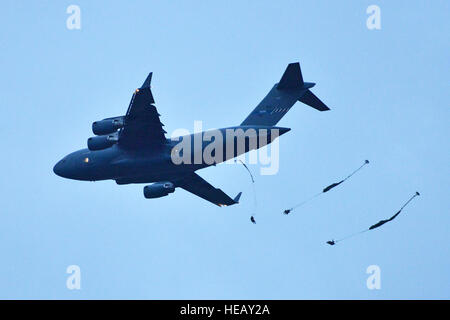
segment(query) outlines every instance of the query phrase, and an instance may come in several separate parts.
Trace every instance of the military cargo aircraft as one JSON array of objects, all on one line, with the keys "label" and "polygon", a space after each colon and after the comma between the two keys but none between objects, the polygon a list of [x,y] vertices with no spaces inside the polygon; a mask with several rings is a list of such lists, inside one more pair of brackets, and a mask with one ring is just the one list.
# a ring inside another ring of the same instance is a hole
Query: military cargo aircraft
[{"label": "military cargo aircraft", "polygon": [[[159,198],[174,192],[177,186],[219,206],[228,206],[238,203],[241,193],[232,199],[220,189],[214,187],[197,174],[197,170],[231,159],[249,151],[266,145],[291,129],[275,126],[298,100],[320,111],[330,110],[327,106],[309,90],[316,84],[303,81],[299,63],[290,63],[286,69],[280,81],[276,83],[266,96],[239,126],[225,128],[182,136],[177,139],[167,139],[156,107],[151,88],[152,72],[148,76],[142,86],[134,91],[126,115],[103,119],[92,124],[92,129],[95,136],[88,139],[87,144],[88,148],[76,151],[66,156],[53,167],[54,173],[61,177],[78,180],[93,181],[113,179],[118,185],[134,183],[153,183],[144,187],[144,198]],[[212,159],[203,156],[209,147]],[[179,141],[187,142],[181,150]],[[215,143],[216,148],[211,148],[209,143]]]}]

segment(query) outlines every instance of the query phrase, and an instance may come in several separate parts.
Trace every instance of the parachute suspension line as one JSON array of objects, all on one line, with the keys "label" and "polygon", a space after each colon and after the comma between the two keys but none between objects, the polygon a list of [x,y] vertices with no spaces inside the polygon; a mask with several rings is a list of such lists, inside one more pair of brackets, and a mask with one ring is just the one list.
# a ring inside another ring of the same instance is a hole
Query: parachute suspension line
[{"label": "parachute suspension line", "polygon": [[366,165],[369,164],[369,160],[365,160],[365,161],[359,168],[354,171],[343,180],[346,181],[348,179],[360,170]]},{"label": "parachute suspension line", "polygon": [[386,223],[391,221],[395,219],[410,202],[416,197],[420,195],[420,193],[416,192],[393,216],[387,219],[383,220],[381,220],[375,224],[372,225],[368,228],[359,232],[350,235],[338,240],[332,240],[325,242],[330,245],[335,245],[336,243],[347,239],[365,232],[368,231],[375,229],[385,224]]},{"label": "parachute suspension line", "polygon": [[327,192],[339,185],[346,181],[347,180],[356,173],[360,170],[367,164],[370,162],[367,160],[365,160],[365,162],[359,168],[354,171],[344,179],[336,183],[334,183],[328,186],[323,189],[323,193]]},{"label": "parachute suspension line", "polygon": [[344,240],[351,238],[358,235],[366,232],[370,230],[369,229],[365,229],[365,230],[360,231],[349,235],[337,240],[335,240],[327,241],[328,244],[333,245]]},{"label": "parachute suspension line", "polygon": [[253,214],[250,219],[252,223],[256,224],[255,215],[256,217],[257,205],[257,198],[256,194],[255,181],[253,176],[250,170],[246,164],[241,160],[239,158],[239,162],[242,164],[249,174],[251,179],[252,184],[253,198]]},{"label": "parachute suspension line", "polygon": [[300,203],[292,207],[294,208],[291,209],[294,209],[300,206],[301,206],[306,203],[312,200],[317,197],[321,194],[323,193],[321,192],[320,192],[316,194],[307,199]]},{"label": "parachute suspension line", "polygon": [[301,202],[288,209],[284,210],[283,213],[287,215],[288,214],[295,209],[307,203],[317,197],[323,193],[325,193],[344,182],[351,177],[369,163],[369,162],[370,161],[366,160],[365,161],[360,167],[355,170],[349,175],[344,179],[338,182],[332,184],[326,187],[320,192]]},{"label": "parachute suspension line", "polygon": [[400,211],[404,209],[402,208],[404,208],[416,197],[420,195],[420,193],[416,191],[416,193],[403,205],[400,209]]},{"label": "parachute suspension line", "polygon": [[285,210],[284,211],[283,213],[287,215],[288,214],[295,209],[301,206],[302,206],[315,198],[322,194],[324,192],[320,192],[306,199],[290,208]]}]

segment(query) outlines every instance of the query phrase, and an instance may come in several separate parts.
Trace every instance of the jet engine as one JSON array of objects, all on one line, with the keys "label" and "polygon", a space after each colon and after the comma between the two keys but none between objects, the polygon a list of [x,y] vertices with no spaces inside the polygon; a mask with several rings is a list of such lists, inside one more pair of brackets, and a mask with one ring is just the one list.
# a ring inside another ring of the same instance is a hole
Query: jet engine
[{"label": "jet engine", "polygon": [[119,117],[109,118],[94,122],[92,125],[92,130],[95,135],[107,135],[116,131],[124,126],[124,118],[125,117],[121,116]]},{"label": "jet engine", "polygon": [[161,197],[166,196],[170,193],[172,193],[175,191],[175,187],[173,183],[169,182],[158,182],[151,185],[145,186],[143,190],[144,194],[144,197],[148,199],[153,198],[157,198]]},{"label": "jet engine", "polygon": [[116,133],[114,134],[97,136],[93,137],[90,137],[87,142],[88,148],[88,149],[92,151],[101,150],[108,148],[117,143],[118,139],[118,134]]}]

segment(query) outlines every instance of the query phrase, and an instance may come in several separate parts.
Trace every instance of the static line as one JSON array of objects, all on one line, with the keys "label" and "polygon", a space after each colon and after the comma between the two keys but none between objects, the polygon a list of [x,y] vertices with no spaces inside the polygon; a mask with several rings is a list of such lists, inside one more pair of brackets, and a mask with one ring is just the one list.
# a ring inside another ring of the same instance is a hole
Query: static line
[{"label": "static line", "polygon": [[244,167],[247,171],[248,172],[251,179],[252,184],[253,196],[253,213],[251,217],[250,216],[250,221],[254,224],[256,224],[255,215],[256,217],[257,207],[257,199],[255,185],[255,181],[253,175],[250,170],[247,166],[243,161],[239,159],[239,161]]}]

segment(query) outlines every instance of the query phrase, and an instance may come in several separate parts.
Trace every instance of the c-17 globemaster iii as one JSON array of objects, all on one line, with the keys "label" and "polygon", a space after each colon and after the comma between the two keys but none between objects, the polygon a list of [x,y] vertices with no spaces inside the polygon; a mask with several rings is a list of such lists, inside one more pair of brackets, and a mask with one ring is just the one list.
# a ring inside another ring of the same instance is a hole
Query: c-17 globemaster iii
[{"label": "c-17 globemaster iii", "polygon": [[[93,181],[113,179],[118,185],[134,183],[154,183],[144,187],[144,198],[158,198],[174,192],[175,188],[180,187],[198,196],[219,206],[232,205],[238,203],[241,193],[232,199],[220,189],[214,187],[197,174],[197,170],[234,158],[253,149],[257,149],[272,142],[276,138],[291,129],[275,126],[298,100],[320,111],[330,110],[327,106],[309,90],[316,84],[303,81],[299,63],[290,63],[286,69],[280,81],[276,83],[265,97],[240,125],[231,127],[191,134],[175,139],[169,139],[165,137],[164,125],[160,122],[160,115],[157,111],[150,86],[153,73],[150,73],[140,88],[136,89],[132,96],[126,115],[103,119],[92,124],[94,136],[88,139],[88,148],[76,151],[66,156],[53,167],[54,173],[62,177],[76,180]],[[210,157],[205,157],[205,152],[209,147]],[[208,140],[217,147],[212,150]],[[188,147],[179,150],[180,145]],[[179,141],[187,142],[182,145]]]}]

